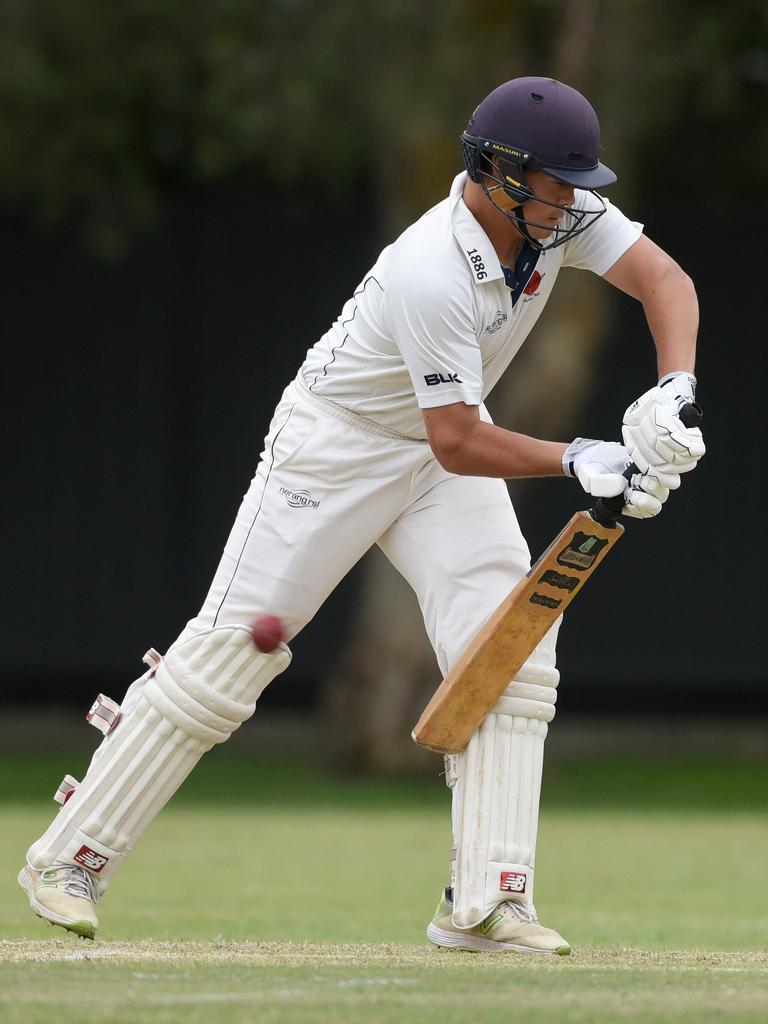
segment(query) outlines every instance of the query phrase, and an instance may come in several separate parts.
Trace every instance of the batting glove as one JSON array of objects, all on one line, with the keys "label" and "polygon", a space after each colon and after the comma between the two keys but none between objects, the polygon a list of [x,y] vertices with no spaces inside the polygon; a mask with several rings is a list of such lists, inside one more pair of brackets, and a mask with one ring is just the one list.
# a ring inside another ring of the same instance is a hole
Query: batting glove
[{"label": "batting glove", "polygon": [[562,464],[565,475],[577,478],[586,492],[596,497],[611,497],[622,493],[627,488],[627,481],[623,474],[631,460],[626,448],[618,443],[586,438],[576,438],[563,454]]},{"label": "batting glove", "polygon": [[668,375],[628,407],[623,418],[622,433],[625,445],[632,459],[643,473],[652,469],[657,478],[668,487],[674,486],[666,479],[693,470],[706,451],[700,427],[686,427],[679,415],[681,408],[694,400],[696,379],[689,373],[674,373]]},{"label": "batting glove", "polygon": [[618,443],[578,437],[565,451],[562,462],[565,475],[577,478],[586,492],[595,497],[610,497],[623,494],[625,503],[622,514],[635,518],[651,518],[659,513],[671,490],[680,486],[680,475],[671,472],[663,474],[663,479],[655,470],[649,473],[634,473],[628,481],[625,472],[632,461],[627,448]]}]

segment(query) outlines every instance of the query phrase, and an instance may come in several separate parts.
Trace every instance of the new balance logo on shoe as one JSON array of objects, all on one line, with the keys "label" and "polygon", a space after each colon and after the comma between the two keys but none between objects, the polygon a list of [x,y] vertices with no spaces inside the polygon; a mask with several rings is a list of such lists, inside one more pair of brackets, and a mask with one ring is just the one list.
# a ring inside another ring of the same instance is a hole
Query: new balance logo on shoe
[{"label": "new balance logo on shoe", "polygon": [[109,858],[94,851],[87,846],[83,845],[72,859],[90,871],[98,874],[108,862]]},{"label": "new balance logo on shoe", "polygon": [[526,888],[527,875],[523,872],[502,871],[500,875],[500,891],[509,892],[524,893]]}]

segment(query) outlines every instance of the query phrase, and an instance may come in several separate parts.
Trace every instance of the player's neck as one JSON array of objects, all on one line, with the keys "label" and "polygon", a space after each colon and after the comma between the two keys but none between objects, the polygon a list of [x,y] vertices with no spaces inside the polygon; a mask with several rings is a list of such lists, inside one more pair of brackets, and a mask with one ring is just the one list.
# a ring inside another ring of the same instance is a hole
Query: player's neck
[{"label": "player's neck", "polygon": [[523,237],[506,215],[496,208],[486,195],[480,184],[467,180],[464,187],[463,196],[464,203],[483,229],[491,242],[502,265],[513,267],[523,243]]}]

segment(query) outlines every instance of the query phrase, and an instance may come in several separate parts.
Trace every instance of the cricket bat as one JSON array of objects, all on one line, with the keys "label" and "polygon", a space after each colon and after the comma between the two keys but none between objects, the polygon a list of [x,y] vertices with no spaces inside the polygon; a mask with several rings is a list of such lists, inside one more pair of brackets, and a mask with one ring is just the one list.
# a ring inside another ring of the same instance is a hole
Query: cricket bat
[{"label": "cricket bat", "polygon": [[[440,753],[454,753],[464,750],[470,738],[551,626],[576,596],[625,531],[618,520],[623,503],[623,494],[613,498],[599,499],[591,510],[577,512],[523,578],[485,623],[437,689],[415,726],[411,736],[417,744]],[[688,404],[681,409],[680,418],[686,426],[697,426],[702,416],[699,406]],[[640,470],[632,464],[625,473],[628,479]]]}]

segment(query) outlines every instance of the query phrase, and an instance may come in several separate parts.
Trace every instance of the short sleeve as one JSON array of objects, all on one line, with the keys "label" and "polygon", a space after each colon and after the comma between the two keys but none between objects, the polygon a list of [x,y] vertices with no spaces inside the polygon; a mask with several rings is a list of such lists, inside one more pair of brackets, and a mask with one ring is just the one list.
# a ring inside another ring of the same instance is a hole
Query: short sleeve
[{"label": "short sleeve", "polygon": [[387,326],[408,370],[419,407],[430,408],[461,402],[471,405],[480,405],[482,398],[482,358],[475,331],[472,284],[467,273],[461,280],[449,273],[443,276],[432,269],[426,271],[413,260],[401,260],[391,276],[384,296],[383,309]]},{"label": "short sleeve", "polygon": [[[614,264],[642,235],[643,225],[629,220],[620,210],[603,197],[606,204],[606,212],[584,231],[565,244],[562,266],[589,270],[602,277]],[[577,206],[581,209],[596,201],[589,193],[578,192]]]}]

